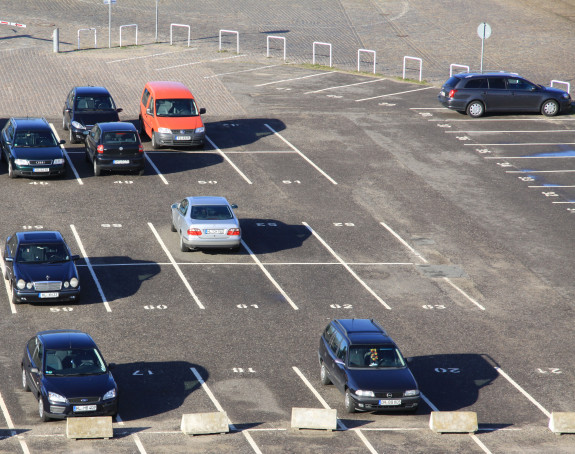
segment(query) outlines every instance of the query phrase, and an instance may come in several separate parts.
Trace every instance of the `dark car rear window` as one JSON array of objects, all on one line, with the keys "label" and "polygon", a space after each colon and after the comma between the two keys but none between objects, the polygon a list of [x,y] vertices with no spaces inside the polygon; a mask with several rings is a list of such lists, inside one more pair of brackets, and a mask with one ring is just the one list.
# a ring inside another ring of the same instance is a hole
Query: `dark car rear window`
[{"label": "dark car rear window", "polygon": [[103,136],[103,143],[108,144],[134,143],[138,143],[137,142],[136,132],[105,132]]},{"label": "dark car rear window", "polygon": [[455,87],[462,79],[458,77],[452,76],[445,82],[444,86]]},{"label": "dark car rear window", "polygon": [[471,89],[480,89],[487,88],[488,86],[486,78],[474,78],[476,79],[471,79],[467,81],[464,88]]}]

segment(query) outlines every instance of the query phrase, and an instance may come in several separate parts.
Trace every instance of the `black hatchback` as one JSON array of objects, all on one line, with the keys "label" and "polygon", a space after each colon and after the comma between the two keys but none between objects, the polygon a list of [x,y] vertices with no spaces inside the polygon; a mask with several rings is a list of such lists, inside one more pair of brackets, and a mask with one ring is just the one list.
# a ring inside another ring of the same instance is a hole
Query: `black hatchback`
[{"label": "black hatchback", "polygon": [[476,118],[490,112],[539,112],[546,116],[553,116],[568,111],[571,107],[571,98],[568,92],[552,87],[547,87],[533,83],[524,78],[512,73],[460,73],[452,76],[444,83],[438,96],[439,102],[444,106]]},{"label": "black hatchback", "polygon": [[114,367],[113,363],[107,365],[100,351],[92,338],[86,333],[75,330],[52,330],[39,332],[27,342],[21,364],[21,379],[23,391],[32,391],[38,401],[38,414],[41,420],[58,419],[79,416],[115,416],[118,411],[118,388],[110,370]]},{"label": "black hatchback", "polygon": [[99,176],[103,170],[108,170],[115,171],[119,170],[136,172],[140,175],[144,175],[145,165],[145,157],[142,143],[136,128],[132,123],[124,122],[112,122],[108,123],[98,123],[92,128],[86,138],[85,144],[86,160],[92,163],[95,176]]},{"label": "black hatchback", "polygon": [[352,413],[357,410],[416,411],[419,405],[420,393],[416,380],[407,366],[407,362],[394,342],[376,321],[369,319],[337,319],[329,323],[321,336],[318,352],[321,382],[325,385],[332,383],[346,396],[344,402],[347,412]]}]

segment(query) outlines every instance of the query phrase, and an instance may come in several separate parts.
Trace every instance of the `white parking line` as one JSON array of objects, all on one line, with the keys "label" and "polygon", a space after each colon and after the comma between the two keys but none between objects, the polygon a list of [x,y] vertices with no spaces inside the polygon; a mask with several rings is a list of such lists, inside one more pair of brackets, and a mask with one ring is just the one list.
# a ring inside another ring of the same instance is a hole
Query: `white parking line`
[{"label": "white parking line", "polygon": [[111,309],[105,296],[102,288],[92,266],[89,258],[85,250],[80,238],[74,225],[69,225],[72,231],[80,250],[83,257],[95,283],[101,298],[105,307],[108,312],[111,312]]},{"label": "white parking line", "polygon": [[0,392],[0,407],[7,424],[8,428],[10,431],[12,437],[16,437],[21,447],[24,454],[31,454],[25,441],[22,437],[17,434],[16,430],[11,418],[4,400]]},{"label": "white parking line", "polygon": [[171,263],[174,267],[177,273],[200,309],[205,309],[186,278],[161,238],[152,223],[148,222],[148,226],[152,231],[160,245],[168,257]]},{"label": "white parking line", "polygon": [[12,292],[10,291],[10,287],[8,284],[8,280],[4,279],[5,274],[5,270],[4,261],[0,259],[0,266],[2,274],[2,278],[5,284],[5,286],[10,306],[12,314],[16,314],[17,313],[15,304],[13,302],[12,296]]},{"label": "white parking line", "polygon": [[430,89],[435,88],[437,87],[423,87],[425,88],[416,89],[400,92],[392,93],[366,98],[359,99],[355,100],[355,102],[359,102],[376,99],[392,96],[395,96],[408,93],[416,92]]},{"label": "white parking line", "polygon": [[266,276],[278,290],[286,300],[290,304],[295,311],[299,309],[297,306],[285,292],[267,270],[258,258],[247,245],[242,238],[241,242],[244,247],[251,257],[259,267]]},{"label": "white parking line", "polygon": [[488,160],[489,159],[509,159],[507,160],[516,159],[570,159],[575,158],[575,156],[484,156],[484,159]]},{"label": "white parking line", "polygon": [[169,184],[165,177],[163,175],[156,166],[148,155],[147,153],[144,153],[145,158],[154,169],[159,177],[161,178],[164,183],[164,184],[168,185]]},{"label": "white parking line", "polygon": [[318,73],[294,78],[281,80],[255,85],[255,87],[259,87],[264,86],[280,83],[293,81],[298,80],[305,79],[313,77],[328,75],[333,74],[333,72],[327,72],[323,73]]},{"label": "white parking line", "polygon": [[559,142],[537,143],[533,142],[529,143],[522,143],[519,142],[515,143],[465,143],[464,146],[541,146],[564,145],[575,145],[575,142],[570,143],[568,142]]},{"label": "white parking line", "polygon": [[[63,145],[60,145],[60,146],[67,161],[74,174],[76,179],[80,185],[83,185],[83,182],[79,175],[77,171],[66,150]],[[59,135],[55,129],[54,125],[50,122],[50,126],[58,141],[60,141]]]},{"label": "white parking line", "polygon": [[[325,409],[331,409],[331,408],[318,392],[315,389],[303,374],[296,366],[292,366],[292,368],[308,388],[314,395]],[[352,429],[353,432],[356,433],[361,440],[372,454],[377,454],[377,451],[375,449],[367,439],[361,432],[360,429]],[[338,417],[337,419],[337,423],[340,428],[345,431],[350,430]]]},{"label": "white parking line", "polygon": [[495,370],[508,381],[532,403],[541,411],[544,413],[547,418],[551,418],[551,413],[547,410],[540,404],[529,394],[519,385],[506,373],[499,367],[494,366]]},{"label": "white parking line", "polygon": [[166,67],[161,68],[157,68],[154,70],[159,71],[168,69],[172,69],[182,67],[195,65],[210,62],[230,59],[243,57],[247,55],[244,54],[240,54],[242,55],[237,55],[229,57],[220,58],[208,60],[204,60],[200,61],[177,65]]},{"label": "white parking line", "polygon": [[279,64],[274,64],[276,65],[269,65],[250,69],[231,72],[222,73],[209,76],[204,76],[204,79],[219,77],[224,75],[228,75],[240,73],[256,71],[262,69],[280,66],[283,66]]},{"label": "white parking line", "polygon": [[341,88],[345,88],[359,85],[377,82],[384,81],[387,79],[376,79],[374,80],[364,81],[362,82],[350,84],[331,87],[325,88],[318,90],[306,92],[303,94],[311,94],[320,92],[325,91],[337,89]]},{"label": "white parking line", "polygon": [[285,143],[297,153],[313,167],[320,173],[329,180],[332,184],[337,185],[337,182],[334,180],[320,168],[312,161],[299,150],[283,137],[271,127],[267,124],[263,124],[277,136]]},{"label": "white parking line", "polygon": [[547,189],[556,188],[575,188],[575,185],[529,185],[528,188],[549,188]]},{"label": "white parking line", "polygon": [[347,263],[343,261],[327,243],[305,222],[301,222],[314,236],[340,263],[379,303],[383,305],[386,309],[391,310],[391,307],[370,288],[350,267]]},{"label": "white parking line", "polygon": [[[414,249],[385,223],[384,222],[380,222],[381,225],[413,253],[418,258],[425,263],[429,262],[419,253]],[[485,310],[485,307],[483,306],[454,283],[447,277],[441,278],[446,282],[467,299],[474,304],[481,310]]]},{"label": "white parking line", "polygon": [[210,138],[206,135],[206,139],[211,145],[220,155],[225,160],[231,165],[234,170],[239,173],[239,174],[248,184],[252,184],[252,183],[242,171],[226,156],[226,154],[221,151]]},{"label": "white parking line", "polygon": [[490,122],[496,122],[500,123],[504,122],[523,121],[533,121],[542,122],[549,123],[547,122],[571,121],[575,121],[575,118],[571,117],[554,117],[553,119],[546,117],[536,117],[514,118],[507,118],[499,117],[497,118],[479,118],[481,119],[473,118],[455,118],[451,119],[439,118],[428,119],[428,121],[435,122],[473,122],[477,123]]},{"label": "white parking line", "polygon": [[[205,382],[202,377],[194,367],[191,367],[190,369],[200,384],[202,388],[206,393],[219,412],[224,412],[223,408],[217,400]],[[246,430],[242,430],[241,432],[244,436],[254,451],[258,454],[263,454],[259,448],[251,436]],[[237,431],[235,426],[228,417],[230,427],[233,431]]]},{"label": "white parking line", "polygon": [[111,64],[109,63],[112,63],[123,62],[133,60],[149,58],[171,54],[190,51],[199,49],[197,48],[189,48],[191,49],[186,49],[181,51],[167,52],[152,54],[143,56],[133,57],[115,60],[109,61],[105,63]]},{"label": "white parking line", "polygon": [[[138,449],[140,453],[141,454],[147,454],[147,453],[138,435],[138,434],[132,432],[131,434]],[[119,414],[116,415],[116,420],[120,426],[124,426],[124,422],[121,418]]]},{"label": "white parking line", "polygon": [[[263,264],[266,266],[329,266],[341,266],[340,263],[334,262],[271,262]],[[242,266],[257,266],[257,263],[235,262],[178,262],[178,266],[213,266],[218,265],[229,266],[233,265]],[[159,262],[149,261],[151,262],[129,263],[111,263],[93,264],[92,267],[111,267],[132,266],[136,267],[140,266],[161,265],[171,265],[171,262]],[[412,262],[347,262],[348,265],[359,266],[411,266],[415,264]],[[77,265],[79,268],[87,265]]]},{"label": "white parking line", "polygon": [[443,131],[447,134],[459,134],[463,133],[470,134],[507,134],[511,133],[515,134],[526,133],[534,133],[532,134],[540,133],[548,133],[575,132],[575,129],[563,129],[561,130],[504,130],[500,131],[496,130],[483,131],[477,130],[470,130],[448,131]]},{"label": "white parking line", "polygon": [[519,170],[507,171],[504,173],[510,173],[517,174],[517,173],[521,174],[542,173],[570,173],[575,172],[575,168],[571,170]]}]

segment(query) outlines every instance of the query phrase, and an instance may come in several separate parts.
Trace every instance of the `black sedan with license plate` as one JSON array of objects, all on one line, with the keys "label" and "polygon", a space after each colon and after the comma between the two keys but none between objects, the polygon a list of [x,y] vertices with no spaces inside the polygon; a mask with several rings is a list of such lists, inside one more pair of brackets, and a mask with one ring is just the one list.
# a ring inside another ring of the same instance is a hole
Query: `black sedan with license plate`
[{"label": "black sedan with license plate", "polygon": [[75,261],[79,259],[79,255],[71,255],[70,251],[60,232],[56,231],[32,231],[28,232],[17,232],[7,238],[3,252],[4,270],[4,276],[11,291],[12,302],[16,304],[26,302],[49,302],[60,301],[79,302],[80,296],[80,284]]},{"label": "black sedan with license plate", "polygon": [[118,409],[118,387],[110,371],[115,364],[107,365],[95,342],[88,334],[75,330],[52,330],[39,332],[27,342],[21,364],[21,373],[22,387],[24,391],[32,391],[38,401],[38,415],[42,421],[79,416],[116,416]]}]

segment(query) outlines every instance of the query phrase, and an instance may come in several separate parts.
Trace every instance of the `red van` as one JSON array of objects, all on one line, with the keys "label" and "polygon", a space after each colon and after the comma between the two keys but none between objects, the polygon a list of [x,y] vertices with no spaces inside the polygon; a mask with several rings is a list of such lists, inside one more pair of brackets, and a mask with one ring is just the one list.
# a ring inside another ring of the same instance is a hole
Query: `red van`
[{"label": "red van", "polygon": [[139,121],[140,127],[140,133],[146,133],[151,139],[153,149],[157,149],[163,146],[175,147],[182,146],[203,147],[205,140],[205,128],[200,115],[206,112],[205,108],[198,109],[194,97],[188,88],[180,82],[166,81],[152,81],[145,85],[141,98]]}]

